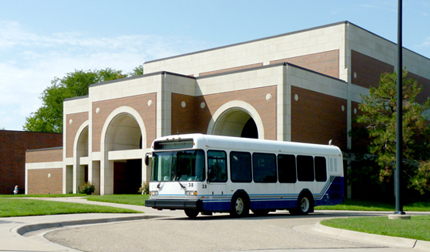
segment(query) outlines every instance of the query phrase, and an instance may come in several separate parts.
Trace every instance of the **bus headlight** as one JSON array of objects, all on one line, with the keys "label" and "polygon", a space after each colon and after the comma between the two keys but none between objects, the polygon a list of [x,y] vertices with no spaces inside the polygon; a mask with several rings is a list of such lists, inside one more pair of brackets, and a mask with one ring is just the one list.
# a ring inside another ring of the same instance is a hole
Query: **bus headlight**
[{"label": "bus headlight", "polygon": [[150,195],[153,196],[158,196],[158,191],[150,191]]},{"label": "bus headlight", "polygon": [[187,196],[197,196],[197,191],[186,191],[185,194]]}]

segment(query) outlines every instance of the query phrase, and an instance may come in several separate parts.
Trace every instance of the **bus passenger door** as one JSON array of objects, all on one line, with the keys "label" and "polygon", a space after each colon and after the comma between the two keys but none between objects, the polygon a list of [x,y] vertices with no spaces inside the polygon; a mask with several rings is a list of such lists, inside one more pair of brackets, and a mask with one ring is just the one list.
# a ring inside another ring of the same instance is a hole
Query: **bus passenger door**
[{"label": "bus passenger door", "polygon": [[225,151],[215,150],[210,150],[207,152],[208,160],[208,188],[207,192],[209,197],[216,199],[220,199],[225,197],[227,188],[227,161],[226,156],[227,156]]}]

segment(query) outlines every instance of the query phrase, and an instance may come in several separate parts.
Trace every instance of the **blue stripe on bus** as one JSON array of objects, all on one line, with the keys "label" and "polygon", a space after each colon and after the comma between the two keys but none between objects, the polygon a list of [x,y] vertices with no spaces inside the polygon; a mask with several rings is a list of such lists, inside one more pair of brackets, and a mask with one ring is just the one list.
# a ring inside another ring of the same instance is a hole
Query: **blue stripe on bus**
[{"label": "blue stripe on bus", "polygon": [[[297,200],[299,195],[297,192],[292,194],[249,194],[251,203],[250,208],[253,209],[285,209],[297,207]],[[319,193],[313,195],[315,206],[320,205],[333,205],[342,203],[343,199],[344,181],[344,177],[338,177],[330,176],[329,180],[325,184]],[[215,195],[211,195],[199,195],[202,199],[202,206],[204,211],[229,211],[231,208],[231,200],[232,194]],[[162,197],[173,197],[184,196],[183,194],[163,194]]]}]

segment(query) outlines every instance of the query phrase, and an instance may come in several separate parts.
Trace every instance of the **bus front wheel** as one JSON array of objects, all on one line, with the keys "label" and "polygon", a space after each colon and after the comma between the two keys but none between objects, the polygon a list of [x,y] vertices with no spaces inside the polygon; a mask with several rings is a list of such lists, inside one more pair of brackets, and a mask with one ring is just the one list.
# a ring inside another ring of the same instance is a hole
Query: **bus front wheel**
[{"label": "bus front wheel", "polygon": [[192,209],[185,209],[184,211],[187,216],[191,219],[192,219],[196,218],[199,212],[198,210]]},{"label": "bus front wheel", "polygon": [[243,217],[248,215],[249,213],[249,203],[248,199],[245,194],[241,193],[239,194],[235,194],[232,199],[231,205],[231,209],[230,214],[232,217]]}]

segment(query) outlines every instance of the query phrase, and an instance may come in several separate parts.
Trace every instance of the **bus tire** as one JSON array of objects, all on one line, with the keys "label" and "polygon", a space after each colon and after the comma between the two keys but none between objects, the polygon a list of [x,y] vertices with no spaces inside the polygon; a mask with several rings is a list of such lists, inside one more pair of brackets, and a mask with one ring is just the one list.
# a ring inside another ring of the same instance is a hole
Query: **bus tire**
[{"label": "bus tire", "polygon": [[195,219],[197,216],[199,212],[198,210],[192,209],[185,209],[184,211],[187,216],[191,219]]},{"label": "bus tire", "polygon": [[231,208],[230,215],[233,217],[243,217],[248,215],[249,213],[249,198],[246,193],[236,193],[232,198],[231,204]]},{"label": "bus tire", "polygon": [[297,203],[297,207],[293,209],[289,209],[289,211],[291,214],[298,215],[306,215],[311,212],[313,212],[313,199],[312,194],[308,191],[302,191],[304,192],[300,193]]}]

